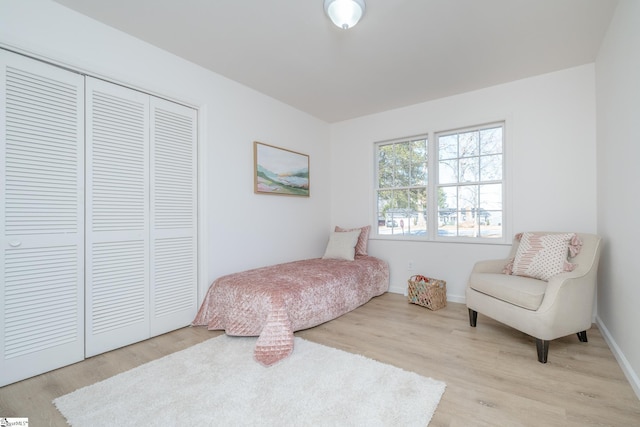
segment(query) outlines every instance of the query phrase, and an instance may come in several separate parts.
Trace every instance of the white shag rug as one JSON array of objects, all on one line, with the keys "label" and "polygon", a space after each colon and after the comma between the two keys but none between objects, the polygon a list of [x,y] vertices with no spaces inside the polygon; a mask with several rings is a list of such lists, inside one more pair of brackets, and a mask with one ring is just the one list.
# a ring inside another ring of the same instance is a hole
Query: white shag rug
[{"label": "white shag rug", "polygon": [[292,355],[270,367],[264,367],[252,359],[256,338],[220,336],[57,398],[53,402],[73,427],[126,426],[407,426],[427,426],[445,390],[445,383],[350,353],[321,345],[296,337]]}]

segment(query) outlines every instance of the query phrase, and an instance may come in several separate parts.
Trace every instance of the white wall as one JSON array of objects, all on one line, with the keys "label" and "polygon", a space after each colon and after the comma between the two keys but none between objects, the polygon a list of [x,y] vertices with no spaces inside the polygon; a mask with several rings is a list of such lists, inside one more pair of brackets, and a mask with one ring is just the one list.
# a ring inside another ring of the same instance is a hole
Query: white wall
[{"label": "white wall", "polygon": [[[373,193],[374,142],[506,119],[507,135],[506,153],[510,218],[509,235],[526,230],[595,232],[597,224],[595,190],[596,184],[595,105],[594,68],[591,64],[442,99],[331,125],[332,205],[332,223],[347,226],[375,223]],[[420,274],[447,280],[448,300],[463,302],[466,281],[473,265],[478,260],[505,257],[509,246],[499,245],[372,240],[370,253],[390,261],[392,291],[405,294],[408,276]],[[407,271],[407,260],[414,261],[414,270]]]},{"label": "white wall", "polygon": [[[329,147],[329,128],[327,124],[275,100],[90,19],[48,0],[0,0],[0,45],[49,59],[88,73],[188,103],[201,109],[201,171],[204,205],[203,232],[206,267],[200,281],[202,288],[222,274],[279,262],[322,255],[328,237],[330,212]],[[311,198],[257,195],[253,193],[253,140],[287,148],[310,155]]]},{"label": "white wall", "polygon": [[640,331],[640,265],[638,261],[638,225],[635,221],[640,213],[640,169],[638,165],[640,157],[640,61],[640,2],[631,0],[620,1],[598,56],[596,63],[598,184],[598,231],[605,239],[599,277],[598,308],[598,322],[638,396],[640,397]]},{"label": "white wall", "polygon": [[[636,163],[640,153],[640,84],[636,76],[640,75],[640,3],[632,0],[621,1],[595,66],[584,66],[336,124],[331,126],[272,99],[47,0],[0,0],[0,45],[48,59],[91,74],[200,107],[202,135],[201,148],[204,247],[206,256],[203,286],[219,275],[272,263],[322,255],[326,242],[327,230],[334,225],[353,226],[376,223],[373,214],[373,142],[497,120],[507,119],[507,149],[511,218],[510,233],[526,230],[575,230],[601,233],[606,242],[601,263],[598,318],[601,326],[639,396],[640,346],[638,335],[640,291],[634,223],[628,219],[640,211],[640,201],[633,183],[640,182],[640,173]],[[449,300],[463,301],[465,281],[474,261],[506,255],[506,246],[371,240],[370,253],[390,261],[393,292],[406,292],[406,278],[417,272],[448,280]],[[311,198],[297,198],[254,195],[252,191],[252,143],[255,139],[311,155]],[[594,81],[597,85],[597,165]],[[414,272],[406,271],[407,260],[415,261]],[[597,175],[598,205],[594,195]]]}]

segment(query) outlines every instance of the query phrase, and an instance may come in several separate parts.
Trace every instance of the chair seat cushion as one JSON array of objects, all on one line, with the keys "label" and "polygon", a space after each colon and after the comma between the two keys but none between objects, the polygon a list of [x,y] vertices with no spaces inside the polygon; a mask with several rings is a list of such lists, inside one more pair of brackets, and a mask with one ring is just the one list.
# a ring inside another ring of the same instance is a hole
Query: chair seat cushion
[{"label": "chair seat cushion", "polygon": [[469,280],[469,287],[479,292],[518,306],[531,310],[537,310],[542,302],[547,285],[546,281],[525,277],[515,276],[496,273],[472,273]]}]

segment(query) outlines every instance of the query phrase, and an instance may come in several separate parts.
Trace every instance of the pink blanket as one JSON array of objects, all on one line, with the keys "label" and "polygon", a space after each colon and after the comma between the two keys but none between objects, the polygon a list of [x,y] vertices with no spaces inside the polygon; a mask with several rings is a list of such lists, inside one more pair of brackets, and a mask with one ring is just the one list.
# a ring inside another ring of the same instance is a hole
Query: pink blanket
[{"label": "pink blanket", "polygon": [[227,335],[244,336],[259,336],[254,352],[255,359],[264,365],[270,365],[288,356],[293,351],[294,331],[310,328],[345,314],[388,290],[389,284],[389,270],[386,262],[371,256],[357,256],[355,261],[328,259],[309,259],[255,269],[220,277],[212,283],[192,325],[206,326],[211,330],[224,329]]}]

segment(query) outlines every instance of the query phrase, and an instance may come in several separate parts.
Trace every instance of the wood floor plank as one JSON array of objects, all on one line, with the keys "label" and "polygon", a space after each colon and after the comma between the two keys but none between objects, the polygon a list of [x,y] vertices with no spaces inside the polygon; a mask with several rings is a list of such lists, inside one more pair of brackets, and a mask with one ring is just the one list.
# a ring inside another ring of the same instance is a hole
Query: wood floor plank
[{"label": "wood floor plank", "polygon": [[[435,426],[640,426],[640,403],[595,324],[588,332],[589,343],[581,343],[575,335],[551,341],[548,364],[540,364],[537,359],[534,339],[481,315],[476,328],[469,327],[466,305],[451,303],[441,310],[433,311],[407,302],[405,296],[388,293],[339,318],[310,329],[297,332],[296,336],[325,345],[356,353],[408,370],[446,382],[447,388],[430,425]],[[0,388],[0,417],[28,417],[32,426],[65,426],[66,422],[50,401],[57,397],[221,334],[204,328],[184,328],[149,340],[96,356],[79,363]]]}]

